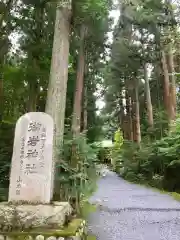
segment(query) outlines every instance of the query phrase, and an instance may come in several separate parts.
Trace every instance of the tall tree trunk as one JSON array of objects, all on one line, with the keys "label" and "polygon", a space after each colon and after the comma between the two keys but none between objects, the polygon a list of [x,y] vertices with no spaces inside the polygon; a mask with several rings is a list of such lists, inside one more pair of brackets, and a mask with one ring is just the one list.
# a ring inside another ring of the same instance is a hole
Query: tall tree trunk
[{"label": "tall tree trunk", "polygon": [[140,124],[139,107],[139,93],[138,89],[139,89],[138,85],[138,81],[139,80],[135,79],[134,85],[133,102],[133,119],[134,131],[133,138],[134,138],[133,140],[139,144],[140,144],[141,140],[141,133]]},{"label": "tall tree trunk", "polygon": [[[70,29],[71,7],[71,0],[64,2],[59,1],[57,5],[56,12],[56,16],[54,34],[54,38],[52,54],[51,68],[50,73],[50,77],[48,89],[46,107],[46,113],[50,114],[54,120],[55,130],[54,136],[53,155],[53,160],[56,167],[60,161],[59,152],[62,146],[64,133],[64,120],[65,116],[66,96],[67,87],[68,71],[69,45]],[[55,187],[54,185],[55,196],[59,195],[59,182],[55,179]],[[57,169],[55,176],[58,174]]]},{"label": "tall tree trunk", "polygon": [[126,139],[126,134],[127,136],[126,131],[127,133],[126,128],[126,124],[124,110],[123,99],[122,88],[120,91],[119,102],[119,106],[120,108],[118,117],[119,125],[119,126],[122,130],[124,139]]},{"label": "tall tree trunk", "polygon": [[162,49],[162,53],[161,60],[163,73],[164,85],[163,83],[164,89],[164,103],[168,118],[169,122],[171,118],[170,99],[170,93],[169,89],[170,91],[169,76],[168,67],[167,65],[165,52]]},{"label": "tall tree trunk", "polygon": [[[171,102],[172,116],[171,120],[175,120],[176,118],[176,110],[177,106],[176,99],[176,77],[175,72],[174,61],[173,48],[171,44],[170,43],[168,54],[168,62],[170,75],[171,89]],[[177,28],[175,16],[173,11],[172,0],[167,0],[167,4],[168,3],[170,8],[169,10],[170,12],[172,24],[173,23],[175,23],[175,25],[173,24],[173,28],[171,29],[170,30],[172,34],[172,30],[173,31],[177,33]],[[171,36],[172,38],[174,37],[172,36]]]},{"label": "tall tree trunk", "polygon": [[132,117],[132,105],[131,101],[130,92],[129,86],[127,81],[129,80],[125,80],[126,89],[125,90],[126,107],[126,111],[127,123],[128,139],[128,140],[133,141],[133,132]]},{"label": "tall tree trunk", "polygon": [[38,93],[38,83],[34,82],[37,80],[35,78],[35,81],[31,81],[29,84],[29,92],[28,107],[28,112],[36,112],[37,101]]},{"label": "tall tree trunk", "polygon": [[172,49],[169,49],[168,56],[167,54],[168,65],[170,76],[169,75],[170,83],[170,99],[169,103],[170,101],[171,113],[171,120],[175,120],[176,116],[176,79],[175,74],[174,61],[173,56]]},{"label": "tall tree trunk", "polygon": [[132,114],[132,101],[130,92],[132,87],[130,85],[127,79],[125,81],[125,90],[126,106],[126,112],[128,124],[128,140],[133,141],[133,129]]},{"label": "tall tree trunk", "polygon": [[0,65],[0,123],[2,121],[3,117],[3,104],[4,106],[3,102],[4,98],[3,100],[3,71],[2,73],[3,70],[1,64]]},{"label": "tall tree trunk", "polygon": [[[3,86],[3,82],[4,78],[3,73],[3,69],[5,62],[5,58],[8,52],[9,46],[9,40],[8,38],[11,31],[11,18],[10,18],[12,6],[13,6],[13,0],[9,0],[4,3],[2,1],[2,10],[5,4],[5,12],[2,12],[2,14],[0,14],[0,43],[1,47],[0,52],[0,123],[3,118],[4,103],[4,99],[3,94],[4,96]],[[16,0],[14,3],[15,6],[16,2]]]},{"label": "tall tree trunk", "polygon": [[[37,103],[39,91],[39,85],[38,78],[42,78],[40,76],[40,68],[39,64],[40,60],[40,52],[38,51],[33,51],[29,50],[31,51],[28,53],[30,60],[32,57],[32,70],[31,68],[28,72],[30,71],[28,78],[29,88],[28,109],[29,112],[35,112],[37,109]],[[41,46],[43,35],[43,28],[44,12],[45,6],[43,3],[42,5],[35,8],[34,13],[34,19],[36,23],[36,27],[34,31],[36,38],[33,45],[37,46]],[[32,73],[33,71],[33,75]]]},{"label": "tall tree trunk", "polygon": [[87,115],[87,104],[88,106],[87,97],[87,87],[85,84],[84,89],[84,99],[83,114],[83,130],[84,132],[87,131],[87,126],[88,122]]},{"label": "tall tree trunk", "polygon": [[[124,138],[128,140],[129,140],[129,120],[128,122],[129,118],[128,120],[129,105],[129,100],[128,102],[129,98],[128,100],[127,90],[125,88],[125,108],[123,105],[123,116],[124,132]],[[123,103],[123,98],[122,100],[122,105]]]},{"label": "tall tree trunk", "polygon": [[148,72],[148,65],[146,62],[144,66],[144,70],[145,86],[146,102],[147,109],[148,123],[150,127],[153,127],[153,111],[151,99],[151,95],[149,83]]},{"label": "tall tree trunk", "polygon": [[85,59],[84,74],[84,90],[83,94],[84,92],[83,97],[84,101],[83,106],[83,131],[86,132],[87,132],[88,124],[88,115],[87,111],[88,103],[87,88],[88,80],[88,55],[87,50],[85,54]]},{"label": "tall tree trunk", "polygon": [[[169,77],[169,119],[170,121],[175,120],[176,114],[176,82],[174,73],[175,73],[174,67],[173,50],[171,44],[169,44],[167,52],[167,61]],[[173,10],[172,4],[172,0],[165,0],[165,2],[167,9],[166,13],[167,17],[169,17],[172,24],[173,24],[171,27],[167,26],[165,30],[164,28],[165,34],[167,34],[167,38],[169,38],[170,35],[171,37],[170,39],[171,43],[173,38],[172,35],[172,31],[176,31],[176,27],[174,25],[176,22]]]},{"label": "tall tree trunk", "polygon": [[85,33],[86,29],[84,25],[82,25],[80,31],[80,46],[78,58],[77,79],[76,77],[76,88],[74,98],[73,114],[72,123],[72,132],[74,137],[78,135],[80,132],[81,117],[82,107],[82,99],[84,80],[84,76],[85,60],[84,43],[85,37]]}]

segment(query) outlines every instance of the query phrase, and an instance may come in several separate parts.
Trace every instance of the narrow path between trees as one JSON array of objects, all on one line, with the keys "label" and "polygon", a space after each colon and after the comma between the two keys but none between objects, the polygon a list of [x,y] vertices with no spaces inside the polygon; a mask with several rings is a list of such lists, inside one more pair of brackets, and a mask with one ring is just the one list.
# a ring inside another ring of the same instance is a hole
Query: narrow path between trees
[{"label": "narrow path between trees", "polygon": [[174,200],[171,196],[159,193],[145,187],[129,183],[126,181],[120,178],[113,172],[109,171],[106,176],[100,179],[98,183],[98,190],[90,199],[90,203],[96,204],[97,202],[100,206],[95,213],[92,213],[89,217],[88,224],[89,232],[97,236],[97,240],[180,240],[180,202]]}]

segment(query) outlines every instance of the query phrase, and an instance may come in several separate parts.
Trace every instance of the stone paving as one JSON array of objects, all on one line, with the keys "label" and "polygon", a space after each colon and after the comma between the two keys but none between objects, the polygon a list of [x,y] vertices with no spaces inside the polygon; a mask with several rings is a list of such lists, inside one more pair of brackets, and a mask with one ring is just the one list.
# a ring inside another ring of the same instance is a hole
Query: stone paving
[{"label": "stone paving", "polygon": [[90,215],[88,221],[89,233],[96,235],[97,240],[180,240],[180,202],[174,200],[171,196],[157,192],[145,187],[130,183],[117,176],[115,173],[110,171],[106,172],[106,176],[101,178],[98,182],[98,191],[89,199],[90,203],[97,204],[99,205],[96,212]]}]

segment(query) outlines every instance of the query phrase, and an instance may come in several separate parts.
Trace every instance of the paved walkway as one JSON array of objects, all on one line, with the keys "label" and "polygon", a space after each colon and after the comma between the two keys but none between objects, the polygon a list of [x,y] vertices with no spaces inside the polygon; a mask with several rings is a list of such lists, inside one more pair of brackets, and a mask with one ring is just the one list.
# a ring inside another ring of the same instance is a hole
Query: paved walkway
[{"label": "paved walkway", "polygon": [[97,240],[180,240],[180,203],[174,200],[171,196],[159,193],[145,187],[129,183],[126,181],[120,178],[113,172],[109,172],[106,176],[100,179],[98,183],[98,191],[90,199],[90,203],[100,203],[101,207],[96,212],[91,214],[88,221],[89,227],[89,232],[97,236]]}]

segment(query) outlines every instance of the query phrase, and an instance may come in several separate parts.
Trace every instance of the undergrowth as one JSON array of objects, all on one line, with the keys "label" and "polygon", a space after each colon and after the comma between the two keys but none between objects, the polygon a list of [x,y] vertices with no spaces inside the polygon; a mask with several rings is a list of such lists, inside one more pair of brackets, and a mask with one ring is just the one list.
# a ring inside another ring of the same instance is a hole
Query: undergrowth
[{"label": "undergrowth", "polygon": [[81,201],[89,196],[93,191],[96,179],[97,178],[96,173],[96,165],[98,162],[97,154],[98,152],[98,148],[96,148],[90,144],[88,144],[86,139],[85,134],[81,134],[78,138],[73,139],[70,131],[66,136],[64,143],[63,149],[61,152],[61,159],[62,159],[61,163],[58,167],[59,171],[58,181],[60,182],[61,188],[60,192],[61,200],[70,201],[74,209],[79,213]]},{"label": "undergrowth", "polygon": [[171,195],[175,198],[179,199],[180,187],[180,150],[180,124],[177,120],[176,126],[172,132],[167,136],[161,139],[150,142],[142,141],[141,146],[131,142],[124,142],[123,146],[116,151],[115,152],[116,159],[114,167],[115,171],[119,174],[125,179],[133,182],[143,184],[160,189],[160,190],[172,193]]},{"label": "undergrowth", "polygon": [[96,210],[96,206],[90,203],[89,204],[89,199],[97,189],[97,185],[96,182],[98,178],[97,177],[93,179],[89,185],[84,192],[83,197],[81,200],[80,205],[80,213],[81,217],[84,217],[82,218],[87,219],[90,213],[95,212]]}]

